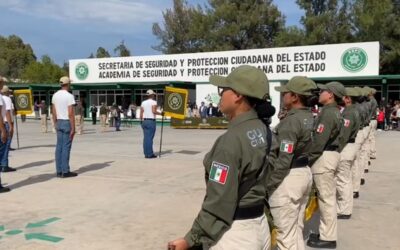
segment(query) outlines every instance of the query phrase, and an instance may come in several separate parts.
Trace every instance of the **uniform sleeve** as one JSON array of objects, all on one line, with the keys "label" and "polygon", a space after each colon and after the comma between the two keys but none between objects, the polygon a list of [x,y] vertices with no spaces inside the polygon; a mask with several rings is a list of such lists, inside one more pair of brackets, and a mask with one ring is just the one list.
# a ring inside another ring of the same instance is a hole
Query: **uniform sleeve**
[{"label": "uniform sleeve", "polygon": [[346,113],[346,110],[343,114],[343,119],[341,119],[342,125],[340,131],[339,152],[341,152],[344,147],[345,147],[349,140],[354,126],[354,117],[352,117],[351,113],[347,111]]},{"label": "uniform sleeve", "polygon": [[[211,170],[208,178],[206,190],[206,195],[199,213],[193,224],[191,230],[186,234],[185,239],[189,244],[190,247],[202,245],[214,245],[230,227],[233,221],[234,214],[237,206],[237,200],[239,181],[239,172],[238,168],[240,163],[240,152],[233,153],[232,146],[239,143],[238,142],[220,140],[222,141],[216,146],[212,156]],[[213,170],[220,170],[220,175],[214,175]],[[226,174],[226,179],[224,179],[224,174]]]},{"label": "uniform sleeve", "polygon": [[301,128],[301,124],[296,124],[297,121],[290,117],[285,118],[277,129],[277,134],[276,134],[269,158],[269,167],[270,173],[267,178],[266,182],[266,186],[267,190],[269,196],[277,189],[283,180],[287,175],[289,173],[292,162],[294,155],[294,149],[296,148],[298,140],[299,128]]},{"label": "uniform sleeve", "polygon": [[314,130],[312,143],[310,149],[309,158],[310,166],[312,166],[315,161],[321,156],[330,138],[333,127],[335,123],[334,119],[332,119],[331,115],[323,110],[320,115],[317,119]]}]

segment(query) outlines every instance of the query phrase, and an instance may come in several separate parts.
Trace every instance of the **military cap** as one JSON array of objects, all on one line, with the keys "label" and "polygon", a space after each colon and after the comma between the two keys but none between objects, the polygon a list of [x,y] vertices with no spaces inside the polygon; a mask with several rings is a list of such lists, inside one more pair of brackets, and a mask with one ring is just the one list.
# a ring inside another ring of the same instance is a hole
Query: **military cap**
[{"label": "military cap", "polygon": [[371,88],[371,90],[372,94],[376,94],[377,90],[375,88]]},{"label": "military cap", "polygon": [[331,91],[334,95],[340,98],[341,98],[346,95],[346,90],[344,86],[339,82],[337,82],[333,81],[326,84],[317,84],[318,88],[319,88],[322,90],[327,90]]},{"label": "military cap", "polygon": [[302,95],[308,96],[312,95],[312,90],[317,89],[317,86],[314,81],[306,77],[302,76],[294,76],[296,77],[291,78],[287,84],[282,86],[275,87],[275,89],[279,92],[291,92]]},{"label": "military cap", "polygon": [[242,95],[256,98],[261,99],[266,99],[269,95],[269,82],[267,77],[263,71],[255,67],[247,65],[243,65],[234,69],[227,77],[214,75],[209,77],[210,83],[218,87],[225,88],[231,88],[236,92]]},{"label": "military cap", "polygon": [[354,89],[358,95],[359,96],[364,96],[364,92],[362,88],[358,87],[354,87]]},{"label": "military cap", "polygon": [[359,91],[357,89],[348,87],[349,88],[345,88],[346,90],[346,96],[354,97],[358,97],[359,95]]}]

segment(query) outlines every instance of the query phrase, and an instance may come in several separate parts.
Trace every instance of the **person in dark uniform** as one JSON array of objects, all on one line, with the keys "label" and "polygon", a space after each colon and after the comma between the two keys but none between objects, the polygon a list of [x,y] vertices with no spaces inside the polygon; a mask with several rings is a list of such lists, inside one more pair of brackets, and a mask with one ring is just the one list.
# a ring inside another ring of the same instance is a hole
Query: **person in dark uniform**
[{"label": "person in dark uniform", "polygon": [[96,104],[92,104],[91,108],[90,106],[90,111],[92,118],[92,124],[95,125],[96,125],[97,113],[98,110],[96,106],[94,105]]},{"label": "person in dark uniform", "polygon": [[305,211],[312,185],[312,174],[309,166],[308,155],[312,139],[312,134],[314,126],[314,118],[309,106],[310,100],[313,96],[313,90],[317,90],[317,85],[310,79],[300,76],[295,76],[286,85],[274,88],[283,94],[283,105],[287,110],[287,114],[276,127],[274,133],[277,142],[272,148],[269,161],[269,165],[271,170],[266,182],[270,208],[274,223],[277,228],[277,241],[278,249],[305,249],[305,244],[303,238],[304,219]]},{"label": "person in dark uniform", "polygon": [[206,194],[201,209],[190,230],[185,237],[168,243],[169,249],[181,250],[196,247],[213,250],[224,249],[236,250],[234,249],[259,250],[270,249],[270,238],[269,227],[264,212],[264,203],[265,191],[264,182],[271,137],[271,133],[265,123],[275,111],[269,102],[265,101],[269,94],[269,85],[267,77],[263,71],[254,67],[244,65],[237,68],[226,77],[218,76],[210,76],[210,82],[219,87],[219,93],[221,97],[220,106],[222,111],[230,121],[227,131],[217,139],[210,152],[206,154],[203,163],[205,168],[206,188]]},{"label": "person in dark uniform", "polygon": [[341,100],[346,94],[345,88],[340,82],[330,82],[325,85],[319,83],[318,86],[321,90],[319,97],[319,101],[323,106],[316,120],[314,138],[310,151],[311,170],[313,174],[314,182],[318,192],[318,204],[320,213],[319,234],[311,234],[307,243],[308,246],[316,248],[336,248],[337,234],[337,215],[336,192],[336,184],[335,175],[340,159],[340,136],[342,124],[342,119],[338,105]]}]

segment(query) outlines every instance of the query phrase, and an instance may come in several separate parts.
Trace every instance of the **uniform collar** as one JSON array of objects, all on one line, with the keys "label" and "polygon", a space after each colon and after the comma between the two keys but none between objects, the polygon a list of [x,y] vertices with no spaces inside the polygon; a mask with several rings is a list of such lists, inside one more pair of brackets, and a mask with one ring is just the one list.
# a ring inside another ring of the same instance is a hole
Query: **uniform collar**
[{"label": "uniform collar", "polygon": [[252,109],[252,110],[246,112],[241,114],[233,119],[234,120],[231,120],[228,126],[228,128],[231,128],[236,126],[243,122],[248,121],[246,120],[258,119],[257,113]]},{"label": "uniform collar", "polygon": [[329,108],[327,107],[333,107],[337,108],[337,106],[338,106],[336,102],[334,102],[329,104],[328,104],[323,107]]},{"label": "uniform collar", "polygon": [[300,108],[296,109],[298,108],[293,108],[288,111],[287,115],[291,115],[302,111],[305,111],[310,110],[306,107],[302,107],[304,108]]}]

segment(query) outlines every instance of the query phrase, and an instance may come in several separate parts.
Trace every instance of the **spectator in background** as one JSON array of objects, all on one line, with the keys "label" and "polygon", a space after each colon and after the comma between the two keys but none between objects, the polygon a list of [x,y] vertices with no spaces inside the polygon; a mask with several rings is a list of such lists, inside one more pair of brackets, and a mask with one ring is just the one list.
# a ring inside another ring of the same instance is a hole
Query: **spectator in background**
[{"label": "spectator in background", "polygon": [[39,115],[40,105],[39,100],[36,100],[34,104],[34,110],[35,116],[35,120],[39,120]]},{"label": "spectator in background", "polygon": [[108,114],[108,109],[104,102],[102,104],[101,102],[100,113],[100,119],[102,130],[102,132],[105,132],[107,128],[106,127],[107,118]]},{"label": "spectator in background", "polygon": [[392,107],[391,106],[388,102],[385,107],[385,130],[390,130],[392,129],[391,118]]},{"label": "spectator in background", "polygon": [[121,112],[122,112],[118,105],[115,103],[114,102],[113,109],[115,113],[115,118],[114,116],[116,131],[122,131],[120,130],[121,120]]},{"label": "spectator in background", "polygon": [[136,113],[137,107],[135,103],[133,102],[132,102],[129,107],[129,108],[131,112],[131,119],[136,119]]},{"label": "spectator in background", "polygon": [[400,130],[400,106],[398,105],[396,105],[396,111],[397,125],[397,130]]},{"label": "spectator in background", "polygon": [[199,109],[200,118],[202,118],[202,119],[207,117],[207,107],[206,107],[204,102],[201,102],[201,105]]},{"label": "spectator in background", "polygon": [[192,111],[190,107],[190,106],[189,102],[186,106],[186,116],[187,118],[191,118],[192,116]]},{"label": "spectator in background", "polygon": [[82,104],[79,99],[78,101],[77,99],[75,107],[75,119],[76,131],[78,135],[81,135],[83,130],[83,125],[84,109]]},{"label": "spectator in background", "polygon": [[98,110],[94,103],[93,103],[91,107],[90,106],[90,111],[92,118],[92,124],[95,125],[96,125],[97,113]]},{"label": "spectator in background", "polygon": [[41,132],[43,133],[47,133],[48,128],[47,121],[48,112],[48,108],[44,100],[42,100],[39,108],[40,108],[41,126]]},{"label": "spectator in background", "polygon": [[212,105],[214,104],[210,103],[208,108],[207,111],[207,117],[216,117],[217,113],[217,108]]},{"label": "spectator in background", "polygon": [[193,117],[198,118],[200,117],[199,110],[197,105],[196,103],[193,107],[193,112],[192,110],[193,116]]},{"label": "spectator in background", "polygon": [[385,122],[385,114],[384,109],[385,108],[381,107],[378,112],[377,120],[378,126],[378,130],[384,130]]}]

